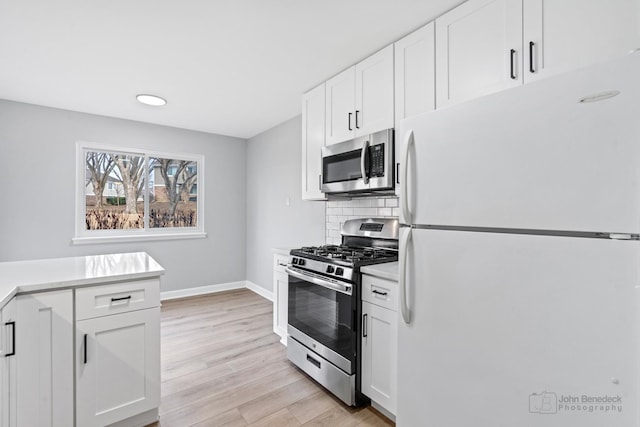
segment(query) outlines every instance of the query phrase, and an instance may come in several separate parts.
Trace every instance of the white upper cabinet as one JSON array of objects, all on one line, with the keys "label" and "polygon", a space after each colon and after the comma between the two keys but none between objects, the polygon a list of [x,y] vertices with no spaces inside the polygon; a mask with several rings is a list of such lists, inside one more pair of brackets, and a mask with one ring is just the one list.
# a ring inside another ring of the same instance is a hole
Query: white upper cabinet
[{"label": "white upper cabinet", "polygon": [[362,135],[393,127],[394,120],[393,67],[393,45],[391,45],[335,76],[326,82],[326,144],[329,145],[347,140]]},{"label": "white upper cabinet", "polygon": [[322,171],[321,150],[325,143],[325,83],[302,95],[302,200],[325,200],[324,194],[321,191],[321,177]]},{"label": "white upper cabinet", "polygon": [[469,0],[436,20],[436,99],[438,109],[443,107],[473,98],[516,86],[522,83],[522,70],[518,64],[522,62],[522,0]]},{"label": "white upper cabinet", "polygon": [[356,95],[355,102],[355,136],[364,135],[394,127],[394,67],[393,44],[389,46],[364,60],[355,66]]},{"label": "white upper cabinet", "polygon": [[355,127],[355,65],[330,79],[326,83],[326,145],[330,145],[339,142],[353,138]]},{"label": "white upper cabinet", "polygon": [[[435,109],[435,25],[433,21],[395,43],[394,47],[395,65],[395,125],[398,126],[399,122],[405,118],[415,116]],[[396,139],[395,148],[396,193],[399,197],[400,187],[399,175],[401,154],[400,149],[401,144]]]},{"label": "white upper cabinet", "polygon": [[469,0],[436,20],[436,107],[440,108],[563,72],[622,56],[640,47],[640,0]]},{"label": "white upper cabinet", "polygon": [[435,26],[432,22],[414,32],[395,43],[395,124],[406,118],[430,111],[435,110],[435,35],[434,30]]},{"label": "white upper cabinet", "polygon": [[524,64],[525,81],[531,81],[561,72],[567,71],[624,55],[635,49],[640,48],[639,35],[640,2],[636,0],[524,0]]}]

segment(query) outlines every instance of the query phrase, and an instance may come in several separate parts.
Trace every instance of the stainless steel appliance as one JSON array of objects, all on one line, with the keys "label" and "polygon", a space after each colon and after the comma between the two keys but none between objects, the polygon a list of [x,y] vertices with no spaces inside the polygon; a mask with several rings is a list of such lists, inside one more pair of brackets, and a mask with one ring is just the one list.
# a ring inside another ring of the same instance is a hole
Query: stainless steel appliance
[{"label": "stainless steel appliance", "polygon": [[392,128],[372,134],[363,136],[344,142],[327,146],[322,148],[322,191],[327,194],[347,194],[351,196],[374,194],[394,193],[394,132]]},{"label": "stainless steel appliance", "polygon": [[286,269],[288,276],[288,338],[287,354],[289,359],[310,376],[347,404],[353,406],[367,403],[368,399],[360,393],[360,334],[362,321],[361,304],[361,284],[360,267],[367,265],[397,261],[399,224],[397,219],[358,219],[345,222],[342,229],[342,244],[317,247],[306,247],[292,250],[289,264]]}]

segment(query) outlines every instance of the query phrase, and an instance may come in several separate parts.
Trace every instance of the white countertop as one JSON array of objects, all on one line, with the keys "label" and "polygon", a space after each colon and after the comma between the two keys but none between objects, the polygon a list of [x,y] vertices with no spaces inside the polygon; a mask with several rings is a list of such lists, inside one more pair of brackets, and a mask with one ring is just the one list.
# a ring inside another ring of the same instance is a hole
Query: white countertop
[{"label": "white countertop", "polygon": [[294,248],[286,247],[279,247],[275,248],[272,248],[272,251],[274,254],[289,255],[290,251]]},{"label": "white countertop", "polygon": [[365,266],[360,269],[363,274],[367,274],[394,281],[398,281],[399,264],[396,260],[396,262],[392,262],[379,264],[375,265]]},{"label": "white countertop", "polygon": [[97,285],[114,281],[131,280],[154,277],[164,274],[164,270],[151,256],[144,252],[127,253],[63,258],[7,262],[0,263],[0,309],[16,294],[90,285]]}]

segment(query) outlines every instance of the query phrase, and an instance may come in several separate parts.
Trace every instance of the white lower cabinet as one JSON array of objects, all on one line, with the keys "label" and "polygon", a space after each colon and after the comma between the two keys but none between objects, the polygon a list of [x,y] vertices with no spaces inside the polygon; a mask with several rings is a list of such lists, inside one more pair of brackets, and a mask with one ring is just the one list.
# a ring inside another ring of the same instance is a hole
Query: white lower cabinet
[{"label": "white lower cabinet", "polygon": [[288,310],[288,276],[285,270],[290,256],[276,253],[274,254],[273,277],[274,304],[273,311],[273,331],[280,336],[282,344],[287,345],[287,332]]},{"label": "white lower cabinet", "polygon": [[0,343],[1,347],[0,364],[0,427],[17,427],[16,373],[15,340],[16,298],[13,298],[3,307],[0,313],[1,320],[0,327]]},{"label": "white lower cabinet", "polygon": [[73,378],[73,290],[63,290],[22,295],[16,296],[15,351],[16,372],[17,426],[60,427],[73,426],[74,411]]},{"label": "white lower cabinet", "polygon": [[396,412],[397,394],[397,337],[398,333],[397,292],[398,286],[397,282],[363,274],[362,288],[363,296],[362,311],[363,315],[361,377],[361,391],[373,401],[394,416]]},{"label": "white lower cabinet", "polygon": [[397,384],[398,340],[398,315],[397,308],[398,282],[363,274],[362,279],[362,366],[361,391],[373,401],[394,415],[396,414]]},{"label": "white lower cabinet", "polygon": [[94,427],[112,425],[120,427],[142,426],[155,422],[160,401],[160,322],[159,279],[149,279],[121,283],[17,295],[0,310],[0,427]]},{"label": "white lower cabinet", "polygon": [[77,425],[82,427],[105,426],[153,409],[159,407],[160,393],[160,367],[159,308],[152,308],[78,321],[76,328],[76,359]]}]

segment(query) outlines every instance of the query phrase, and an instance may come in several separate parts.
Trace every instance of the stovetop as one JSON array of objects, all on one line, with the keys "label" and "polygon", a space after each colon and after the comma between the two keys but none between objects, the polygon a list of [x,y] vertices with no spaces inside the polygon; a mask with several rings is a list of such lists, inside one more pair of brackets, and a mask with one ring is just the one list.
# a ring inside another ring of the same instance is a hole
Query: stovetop
[{"label": "stovetop", "polygon": [[380,263],[397,261],[398,257],[398,251],[393,249],[362,247],[343,245],[326,245],[322,246],[310,246],[292,250],[290,255],[329,263],[354,267],[358,267]]}]

